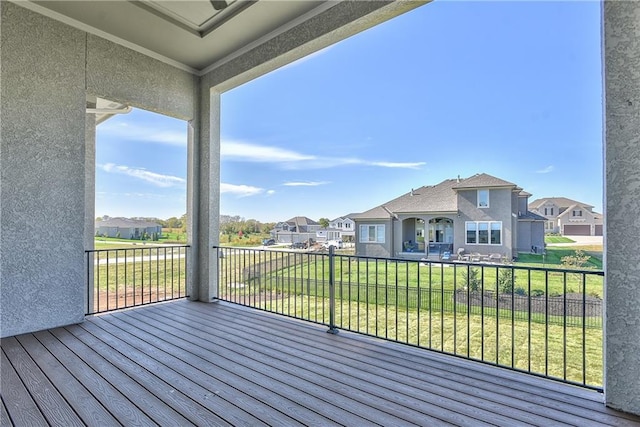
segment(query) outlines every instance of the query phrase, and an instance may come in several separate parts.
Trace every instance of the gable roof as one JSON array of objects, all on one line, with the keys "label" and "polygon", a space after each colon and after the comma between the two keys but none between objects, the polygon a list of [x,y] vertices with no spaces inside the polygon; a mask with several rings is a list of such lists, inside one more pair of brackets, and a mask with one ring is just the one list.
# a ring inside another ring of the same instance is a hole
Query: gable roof
[{"label": "gable roof", "polygon": [[568,208],[574,205],[578,205],[584,207],[593,208],[593,206],[588,204],[577,201],[564,197],[552,197],[548,198],[543,198],[537,199],[529,203],[529,209],[537,209],[545,204],[549,202],[561,208]]},{"label": "gable roof", "polygon": [[297,216],[285,221],[285,222],[289,224],[293,224],[297,226],[319,225],[319,223],[307,217],[303,216]]},{"label": "gable roof", "polygon": [[514,189],[522,190],[515,184],[490,175],[484,173],[480,173],[466,179],[462,179],[457,184],[452,187],[455,189],[484,188],[495,187],[511,187]]},{"label": "gable roof", "polygon": [[523,191],[515,184],[481,172],[466,179],[447,179],[435,185],[420,187],[402,195],[397,198],[355,216],[352,219],[388,219],[400,213],[435,212],[456,212],[458,208],[456,191],[477,188],[510,188],[515,191]]}]

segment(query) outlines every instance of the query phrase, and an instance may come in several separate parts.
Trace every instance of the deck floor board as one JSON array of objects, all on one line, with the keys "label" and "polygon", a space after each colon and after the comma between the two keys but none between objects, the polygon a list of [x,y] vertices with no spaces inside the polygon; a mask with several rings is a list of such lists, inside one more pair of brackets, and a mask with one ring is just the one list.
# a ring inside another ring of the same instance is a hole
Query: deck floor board
[{"label": "deck floor board", "polygon": [[104,426],[115,425],[235,425],[258,426],[332,425],[361,426],[373,425],[474,426],[640,426],[640,418],[604,407],[601,393],[509,370],[354,333],[326,334],[327,327],[227,303],[206,304],[180,300],[88,317],[84,323],[1,340],[2,370],[0,420],[1,426],[72,425]]}]

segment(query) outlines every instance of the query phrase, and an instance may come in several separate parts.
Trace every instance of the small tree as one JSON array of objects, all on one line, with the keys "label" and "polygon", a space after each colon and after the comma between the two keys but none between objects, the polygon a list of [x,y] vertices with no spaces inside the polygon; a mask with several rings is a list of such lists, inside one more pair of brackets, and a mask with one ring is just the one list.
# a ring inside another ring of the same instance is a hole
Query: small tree
[{"label": "small tree", "polygon": [[498,282],[498,288],[500,293],[512,293],[514,288],[515,275],[512,269],[506,268],[502,268],[499,272],[497,280]]},{"label": "small tree", "polygon": [[463,278],[466,283],[469,290],[472,291],[479,291],[481,284],[480,272],[478,268],[471,267],[466,271],[463,272]]},{"label": "small tree", "polygon": [[327,228],[329,227],[330,221],[328,218],[320,218],[318,222],[322,228]]},{"label": "small tree", "polygon": [[573,268],[576,269],[586,268],[589,267],[585,265],[591,257],[587,255],[581,250],[575,250],[573,255],[569,255],[561,258],[561,260],[563,267],[569,269]]}]

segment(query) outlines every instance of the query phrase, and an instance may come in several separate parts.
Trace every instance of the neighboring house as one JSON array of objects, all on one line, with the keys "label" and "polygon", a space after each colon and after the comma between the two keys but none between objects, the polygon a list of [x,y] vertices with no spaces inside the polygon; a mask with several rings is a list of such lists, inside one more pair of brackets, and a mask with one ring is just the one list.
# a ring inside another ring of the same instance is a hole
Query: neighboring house
[{"label": "neighboring house", "polygon": [[162,226],[153,222],[123,218],[110,218],[95,222],[95,236],[117,237],[125,239],[138,239],[146,233],[147,235],[152,236],[155,232],[159,238],[162,234]]},{"label": "neighboring house", "polygon": [[350,214],[343,217],[339,217],[329,222],[329,226],[326,230],[326,240],[335,240],[340,239],[344,241],[353,241],[355,238],[355,221],[351,218],[357,214]]},{"label": "neighboring house", "polygon": [[310,240],[316,240],[316,233],[321,227],[319,223],[306,217],[301,216],[297,216],[286,221],[277,223],[275,227],[271,232],[271,237],[275,239],[278,243],[286,243],[307,242]]},{"label": "neighboring house", "polygon": [[592,210],[594,206],[563,197],[553,197],[551,198],[542,198],[529,203],[529,210],[538,214],[546,218],[545,228],[545,232],[550,233],[558,233],[564,235],[597,236],[603,236],[603,215]]},{"label": "neighboring house", "polygon": [[519,253],[544,250],[544,218],[527,210],[529,194],[514,184],[486,174],[478,174],[466,179],[449,179],[435,185],[421,187],[354,217],[356,225],[356,254],[366,256],[413,258],[426,257],[437,260],[445,251],[455,255],[460,250],[468,253],[499,254],[510,259]]}]

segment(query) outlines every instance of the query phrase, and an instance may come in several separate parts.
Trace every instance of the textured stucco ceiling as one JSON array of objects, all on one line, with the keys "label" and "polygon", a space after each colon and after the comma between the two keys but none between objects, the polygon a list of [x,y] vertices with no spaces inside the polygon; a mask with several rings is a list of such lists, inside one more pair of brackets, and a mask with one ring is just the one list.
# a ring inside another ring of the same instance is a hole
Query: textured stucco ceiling
[{"label": "textured stucco ceiling", "polygon": [[156,0],[109,0],[35,1],[17,0],[16,3],[63,22],[152,56],[195,73],[200,73],[261,42],[277,35],[294,25],[304,21],[334,6],[335,2],[311,0],[227,0],[225,9],[216,10],[211,0],[186,0],[178,1]]}]

